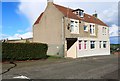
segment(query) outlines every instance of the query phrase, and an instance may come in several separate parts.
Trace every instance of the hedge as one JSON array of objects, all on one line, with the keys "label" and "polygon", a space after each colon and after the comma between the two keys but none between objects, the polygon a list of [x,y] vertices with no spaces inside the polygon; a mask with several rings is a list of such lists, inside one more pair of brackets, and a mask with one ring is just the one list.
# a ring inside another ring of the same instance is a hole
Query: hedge
[{"label": "hedge", "polygon": [[30,60],[43,59],[47,57],[47,51],[48,47],[47,44],[35,43],[2,43],[2,60],[5,61],[10,61],[25,60]]}]

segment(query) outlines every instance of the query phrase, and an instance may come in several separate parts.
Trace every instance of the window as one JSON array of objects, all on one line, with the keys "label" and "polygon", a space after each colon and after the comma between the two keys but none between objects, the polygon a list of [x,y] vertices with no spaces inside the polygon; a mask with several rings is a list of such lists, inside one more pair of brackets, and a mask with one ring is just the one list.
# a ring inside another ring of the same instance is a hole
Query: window
[{"label": "window", "polygon": [[95,34],[95,28],[93,24],[93,30],[92,34]]},{"label": "window", "polygon": [[95,35],[95,25],[90,25],[90,33],[91,35]]},{"label": "window", "polygon": [[79,50],[81,50],[82,45],[82,41],[80,39],[79,44]]},{"label": "window", "polygon": [[76,24],[79,22],[75,21]]},{"label": "window", "polygon": [[92,50],[93,49],[95,48],[95,41],[91,41],[90,43],[92,44],[90,45]]},{"label": "window", "polygon": [[75,21],[71,21],[71,24],[75,23],[73,22]]},{"label": "window", "polygon": [[84,27],[84,31],[88,31],[88,28],[85,24]]},{"label": "window", "polygon": [[99,44],[99,48],[103,48],[101,46],[102,41],[100,41]]},{"label": "window", "polygon": [[103,48],[106,48],[106,41],[103,41]]},{"label": "window", "polygon": [[92,34],[92,25],[90,25],[90,34]]},{"label": "window", "polygon": [[79,12],[77,10],[76,14],[77,16]]},{"label": "window", "polygon": [[84,49],[87,49],[87,41],[84,41]]},{"label": "window", "polygon": [[107,28],[105,27],[103,27],[102,30],[103,35],[106,35],[107,33]]},{"label": "window", "polygon": [[80,17],[84,17],[84,15],[83,11],[80,11],[79,14]]},{"label": "window", "polygon": [[70,32],[73,34],[79,34],[79,20],[71,19],[70,24]]},{"label": "window", "polygon": [[106,35],[106,27],[104,31],[105,33]]},{"label": "window", "polygon": [[74,25],[71,25],[70,31],[73,32],[74,32]]}]

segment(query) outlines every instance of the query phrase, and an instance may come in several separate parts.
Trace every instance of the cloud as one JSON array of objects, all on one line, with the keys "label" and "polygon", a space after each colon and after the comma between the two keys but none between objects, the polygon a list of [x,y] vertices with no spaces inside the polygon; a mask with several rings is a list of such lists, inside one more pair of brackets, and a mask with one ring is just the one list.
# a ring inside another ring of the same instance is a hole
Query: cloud
[{"label": "cloud", "polygon": [[110,37],[119,36],[120,34],[119,30],[120,30],[118,26],[114,24],[114,26],[113,24],[110,28],[109,26],[109,31]]},{"label": "cloud", "polygon": [[2,39],[9,39],[10,40],[24,38],[22,39],[28,38],[32,38],[33,37],[33,33],[31,32],[26,32],[28,33],[20,34],[19,33],[12,35],[14,36],[6,35],[7,34],[2,34]]},{"label": "cloud", "polygon": [[110,26],[114,24],[118,24],[118,4],[114,4],[111,8],[108,9],[103,11],[103,12],[99,14],[100,19],[101,19]]},{"label": "cloud", "polygon": [[19,11],[18,9],[17,14],[18,12],[26,16],[30,22],[32,26],[33,24],[38,17],[41,13],[42,12],[43,12],[46,6],[46,3],[42,1],[44,0],[41,0],[41,2],[24,2],[24,0],[20,0],[20,3],[18,7]]},{"label": "cloud", "polygon": [[[20,2],[20,4],[18,8],[19,8],[19,13],[23,14],[27,17],[31,24],[32,26],[33,24],[38,17],[41,13],[42,12],[45,10],[47,4],[47,0],[19,0]],[[111,37],[116,36],[118,36],[118,28],[117,23],[118,25],[118,19],[117,21],[118,17],[118,5],[115,4],[114,6],[114,3],[112,7],[111,5],[111,8],[105,10],[101,13],[99,15],[100,19],[101,19],[110,26],[111,26],[110,29],[110,35]],[[63,1],[55,0],[53,1],[58,4]],[[27,30],[31,32],[31,27],[30,27],[25,30]],[[65,1],[62,2],[70,2],[67,0]],[[75,0],[73,2],[77,1],[79,0]],[[15,36],[16,38],[16,35]]]}]

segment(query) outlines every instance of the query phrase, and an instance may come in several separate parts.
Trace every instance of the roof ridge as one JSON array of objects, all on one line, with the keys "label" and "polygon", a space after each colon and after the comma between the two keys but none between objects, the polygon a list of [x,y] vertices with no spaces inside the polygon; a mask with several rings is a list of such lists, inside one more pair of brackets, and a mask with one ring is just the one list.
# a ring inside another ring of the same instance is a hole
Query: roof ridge
[{"label": "roof ridge", "polygon": [[63,6],[56,4],[53,3],[53,5],[63,7],[68,9],[69,8],[71,10],[75,10],[73,9],[68,7]]},{"label": "roof ridge", "polygon": [[[99,25],[108,26],[108,25],[103,22],[103,21],[98,18],[94,17],[94,16],[87,13],[84,13],[84,17],[83,18],[79,17],[75,14],[73,12],[74,9],[72,9],[68,7],[63,6],[56,4],[53,3],[53,4],[59,11],[63,13],[64,16],[70,18],[79,20],[84,21],[90,23],[94,23]],[[38,18],[34,24],[34,25],[38,23],[39,23],[40,20],[44,12],[42,12],[40,16]],[[68,15],[68,11],[69,9],[69,13]],[[90,16],[90,17],[89,18],[89,16]]]}]

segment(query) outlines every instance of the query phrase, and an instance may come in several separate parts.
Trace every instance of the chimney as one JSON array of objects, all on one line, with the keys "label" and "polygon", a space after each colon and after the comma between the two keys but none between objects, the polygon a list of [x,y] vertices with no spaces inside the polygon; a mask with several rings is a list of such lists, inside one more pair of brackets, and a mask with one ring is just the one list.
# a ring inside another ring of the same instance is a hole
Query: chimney
[{"label": "chimney", "polygon": [[97,18],[98,14],[96,13],[94,14],[92,15]]},{"label": "chimney", "polygon": [[48,5],[51,4],[53,4],[53,0],[47,0]]},{"label": "chimney", "polygon": [[92,15],[97,18],[98,15],[95,10],[95,14]]}]

